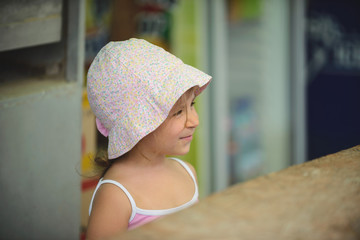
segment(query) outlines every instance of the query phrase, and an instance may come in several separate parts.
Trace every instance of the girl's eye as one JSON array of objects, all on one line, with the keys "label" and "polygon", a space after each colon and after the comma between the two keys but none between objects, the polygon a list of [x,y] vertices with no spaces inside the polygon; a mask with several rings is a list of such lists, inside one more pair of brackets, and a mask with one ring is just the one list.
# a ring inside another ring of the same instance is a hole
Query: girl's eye
[{"label": "girl's eye", "polygon": [[191,104],[191,106],[194,106],[195,105],[195,101],[192,101]]},{"label": "girl's eye", "polygon": [[173,115],[174,116],[176,116],[181,115],[182,111],[183,110],[180,110]]}]

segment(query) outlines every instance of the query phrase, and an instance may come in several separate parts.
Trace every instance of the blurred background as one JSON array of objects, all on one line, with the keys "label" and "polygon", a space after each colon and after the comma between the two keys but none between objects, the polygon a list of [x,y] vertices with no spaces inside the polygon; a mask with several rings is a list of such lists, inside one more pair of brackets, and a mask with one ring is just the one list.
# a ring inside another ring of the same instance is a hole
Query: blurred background
[{"label": "blurred background", "polygon": [[0,171],[1,239],[84,239],[87,222],[89,201],[97,181],[92,169],[91,158],[97,151],[106,148],[108,142],[96,130],[94,117],[88,104],[86,92],[86,73],[95,55],[107,42],[125,40],[133,37],[145,39],[166,49],[187,63],[212,75],[214,80],[197,101],[200,123],[190,153],[182,158],[192,163],[197,169],[201,199],[235,184],[354,146],[360,143],[360,17],[360,2],[355,0],[332,1],[320,0],[79,0],[2,0],[0,4],[0,136]]}]

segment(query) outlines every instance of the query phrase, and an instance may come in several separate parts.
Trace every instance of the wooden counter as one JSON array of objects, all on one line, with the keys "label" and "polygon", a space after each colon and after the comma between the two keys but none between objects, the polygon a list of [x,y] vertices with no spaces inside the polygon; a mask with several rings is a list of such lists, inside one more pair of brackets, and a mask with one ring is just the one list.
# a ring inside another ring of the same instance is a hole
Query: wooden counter
[{"label": "wooden counter", "polygon": [[224,191],[213,195],[203,200],[190,208],[163,218],[118,236],[112,239],[128,239],[155,240],[168,239],[174,240],[181,239],[207,240],[216,239],[226,240],[233,239],[249,239],[253,240],[264,239],[318,239],[329,240],[333,239],[350,240],[360,239],[360,145],[355,147],[302,164],[294,166],[278,172],[230,187]]}]

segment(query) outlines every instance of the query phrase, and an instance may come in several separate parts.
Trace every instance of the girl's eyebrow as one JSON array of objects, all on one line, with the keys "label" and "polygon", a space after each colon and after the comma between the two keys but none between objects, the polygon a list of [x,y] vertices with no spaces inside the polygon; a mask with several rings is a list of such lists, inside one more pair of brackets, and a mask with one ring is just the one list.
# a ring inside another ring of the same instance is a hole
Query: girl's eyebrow
[{"label": "girl's eyebrow", "polygon": [[184,104],[179,105],[181,104],[176,104],[176,106],[175,104],[171,110],[171,112],[175,112],[184,108]]}]

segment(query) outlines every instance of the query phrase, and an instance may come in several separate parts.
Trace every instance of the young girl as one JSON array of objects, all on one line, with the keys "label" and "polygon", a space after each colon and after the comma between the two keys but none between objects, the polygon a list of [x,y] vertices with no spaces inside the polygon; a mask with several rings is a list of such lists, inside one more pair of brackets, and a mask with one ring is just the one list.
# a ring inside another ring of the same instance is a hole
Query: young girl
[{"label": "young girl", "polygon": [[188,153],[195,129],[199,125],[198,116],[194,107],[194,99],[208,84],[212,77],[184,63],[179,59],[161,48],[140,39],[131,39],[126,41],[108,43],[96,56],[88,71],[87,86],[89,102],[96,117],[97,128],[104,136],[108,137],[108,166],[105,170],[95,190],[89,209],[90,216],[87,233],[88,238],[103,238],[128,229],[132,229],[160,217],[183,209],[198,201],[198,190],[195,169],[189,164],[175,158],[165,157],[171,155],[183,155]]}]

